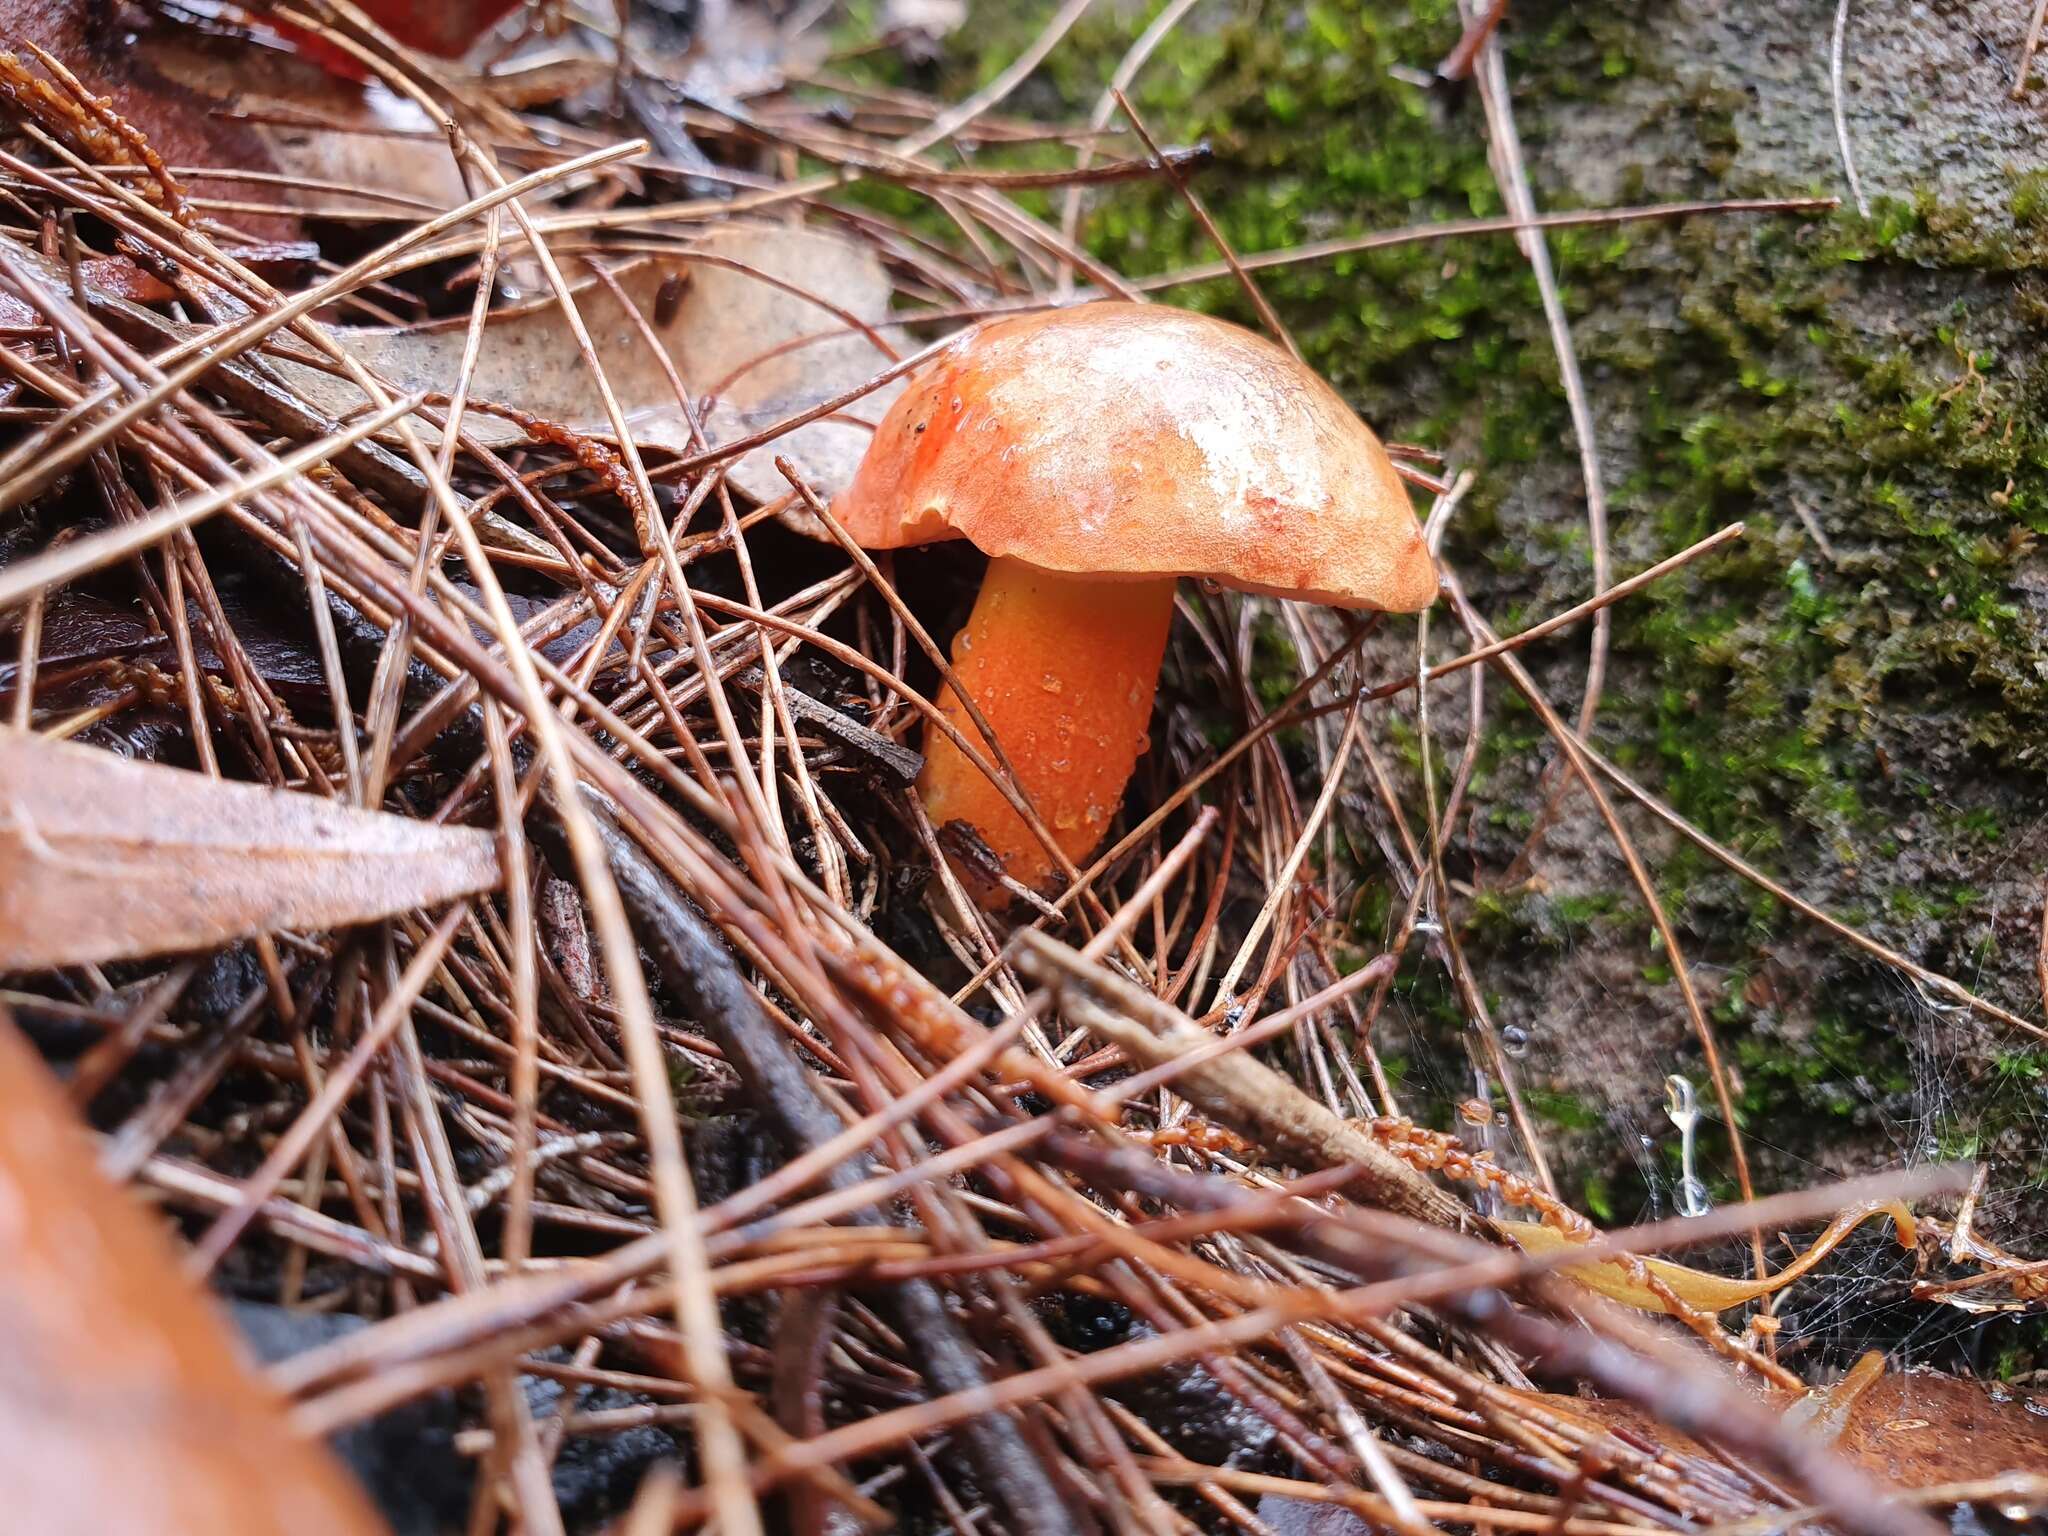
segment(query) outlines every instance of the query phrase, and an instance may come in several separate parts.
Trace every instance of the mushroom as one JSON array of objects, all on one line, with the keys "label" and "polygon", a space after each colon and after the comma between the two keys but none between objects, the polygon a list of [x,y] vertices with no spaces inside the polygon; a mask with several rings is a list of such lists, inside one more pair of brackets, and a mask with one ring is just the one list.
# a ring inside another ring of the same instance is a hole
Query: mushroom
[{"label": "mushroom", "polygon": [[[1026,795],[1068,859],[1080,863],[1099,845],[1147,739],[1150,712],[1180,576],[1202,577],[1237,589],[1358,609],[1417,611],[1435,600],[1438,582],[1406,491],[1380,442],[1325,382],[1279,347],[1231,323],[1163,306],[1102,302],[992,321],[964,332],[909,380],[833,510],[854,542],[881,550],[965,537],[992,558],[975,606],[951,647],[955,672],[993,728]],[[967,822],[1019,883],[1042,888],[1056,863],[1005,797],[942,732],[929,728],[920,792],[933,823]],[[969,742],[978,739],[961,702],[948,690],[939,707]]]}]

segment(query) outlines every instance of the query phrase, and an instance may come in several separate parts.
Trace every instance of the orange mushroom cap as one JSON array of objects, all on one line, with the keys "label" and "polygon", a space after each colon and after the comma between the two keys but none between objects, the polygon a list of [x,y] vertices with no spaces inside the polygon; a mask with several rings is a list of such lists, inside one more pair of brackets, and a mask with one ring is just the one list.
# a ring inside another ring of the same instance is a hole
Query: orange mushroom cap
[{"label": "orange mushroom cap", "polygon": [[1377,437],[1323,380],[1277,345],[1227,322],[1164,306],[1100,302],[989,322],[965,332],[918,373],[881,423],[862,466],[833,509],[855,542],[882,549],[965,537],[985,552],[1087,580],[1141,580],[1172,576],[1206,577],[1245,590],[1351,608],[1414,612],[1433,602],[1439,585],[1406,491]]},{"label": "orange mushroom cap", "polygon": [[[856,542],[877,549],[966,537],[992,558],[975,608],[953,643],[953,682],[975,701],[1043,829],[1035,831],[989,774],[953,744],[979,731],[953,687],[936,700],[943,729],[928,729],[920,796],[934,824],[966,823],[1014,882],[1041,888],[1056,871],[1055,857],[1076,865],[1101,843],[1144,744],[1179,576],[1199,576],[1256,592],[1355,608],[1414,611],[1434,601],[1437,578],[1406,492],[1382,446],[1328,385],[1281,348],[1228,323],[1171,308],[1107,302],[989,322],[962,334],[918,371],[886,414],[835,514]],[[1101,581],[1126,583],[1113,597],[1096,595]]]}]

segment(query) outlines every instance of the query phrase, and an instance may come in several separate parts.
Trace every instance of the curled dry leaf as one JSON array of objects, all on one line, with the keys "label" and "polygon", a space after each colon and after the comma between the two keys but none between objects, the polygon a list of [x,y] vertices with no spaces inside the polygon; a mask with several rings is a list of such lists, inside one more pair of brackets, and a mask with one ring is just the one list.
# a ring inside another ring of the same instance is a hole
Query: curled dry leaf
[{"label": "curled dry leaf", "polygon": [[[856,386],[897,359],[887,320],[890,282],[872,250],[827,232],[781,227],[731,226],[712,232],[695,246],[708,260],[684,263],[685,290],[671,317],[657,299],[673,268],[644,262],[617,275],[618,288],[657,336],[684,385],[696,399],[714,397],[704,427],[712,445],[744,437]],[[610,436],[610,422],[557,305],[544,299],[490,322],[472,385],[472,397],[597,436]],[[696,448],[673,386],[635,319],[605,284],[579,287],[576,303],[635,440],[642,447],[681,455]],[[789,457],[822,497],[834,494],[850,480],[876,424],[904,385],[898,378],[853,404],[839,417],[821,418],[740,457],[729,469],[730,479],[748,496],[766,502],[788,491],[772,460]],[[465,332],[460,322],[425,327],[336,329],[334,336],[398,392],[445,387],[460,367]],[[367,404],[351,384],[317,369],[280,361],[276,368],[293,390],[334,418],[344,418]],[[478,412],[464,428],[480,443],[502,447],[524,436],[512,423]]]},{"label": "curled dry leaf", "polygon": [[64,1535],[117,1531],[149,1536],[206,1531],[248,1536],[372,1536],[385,1529],[363,1496],[322,1449],[292,1433],[278,1405],[250,1373],[227,1326],[180,1270],[172,1248],[148,1217],[99,1174],[92,1142],[64,1104],[56,1084],[5,1014],[0,1012],[0,1484],[7,1492],[6,1528]]},{"label": "curled dry leaf", "polygon": [[322,929],[367,921],[494,886],[500,879],[495,838],[484,831],[440,827],[261,786],[215,780],[196,773],[140,763],[13,729],[0,729],[0,970],[27,970],[199,949],[281,928]]}]

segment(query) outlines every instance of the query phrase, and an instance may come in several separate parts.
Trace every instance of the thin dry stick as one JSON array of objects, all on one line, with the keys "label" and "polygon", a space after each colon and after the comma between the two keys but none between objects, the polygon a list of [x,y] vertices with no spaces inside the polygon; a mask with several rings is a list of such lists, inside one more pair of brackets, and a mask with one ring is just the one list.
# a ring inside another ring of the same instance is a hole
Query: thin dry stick
[{"label": "thin dry stick", "polygon": [[2036,970],[2037,986],[2041,996],[2044,1014],[2048,1014],[2048,886],[2044,886],[2043,910],[2040,926],[2040,937],[2036,952]]},{"label": "thin dry stick", "polygon": [[1068,0],[1016,60],[983,89],[940,115],[927,127],[897,142],[892,148],[895,153],[906,156],[916,155],[949,137],[1007,97],[1041,63],[1094,0]]},{"label": "thin dry stick", "polygon": [[[1833,26],[1830,49],[1830,82],[1832,114],[1845,177],[1850,191],[1852,203],[1860,217],[1869,218],[1869,211],[1857,172],[1846,116],[1844,94],[1845,47],[1851,0],[1838,0]],[[2030,58],[2037,39],[2044,9],[2048,9],[2048,0],[2041,0],[2021,63],[2015,97],[2023,87]]]},{"label": "thin dry stick", "polygon": [[[1476,1075],[1475,1091],[1483,1103],[1491,1100],[1485,1082],[1500,1084],[1514,1129],[1542,1189],[1555,1196],[1555,1178],[1481,989],[1472,975],[1455,932],[1446,925],[1437,940],[1466,1004],[1468,1049]],[[1423,861],[1417,867],[1416,894],[1426,892],[1447,923],[1450,910],[1450,891],[1442,859],[1458,805],[1440,806],[1432,756],[1433,736],[1428,687],[1417,689],[1417,727],[1426,815]],[[1450,519],[1476,479],[1470,470],[1461,473],[1431,514],[1424,528],[1432,558],[1440,558],[1442,539]],[[1452,800],[1459,801],[1477,759],[1483,698],[1478,689],[1482,673],[1475,671],[1467,747]],[[1417,618],[1417,671],[1426,670],[1431,613],[1426,609]],[[1411,897],[1409,918],[1422,905]],[[1483,1144],[1490,1145],[1490,1124]]]},{"label": "thin dry stick", "polygon": [[[1575,775],[1588,791],[1645,904],[1668,959],[1687,1014],[1703,1052],[1726,1130],[1738,1185],[1744,1203],[1755,1199],[1746,1151],[1735,1117],[1732,1093],[1712,1026],[1700,1001],[1678,939],[1646,867],[1592,770],[1578,735],[1567,728],[1517,657],[1509,652],[1494,661],[1530,705],[1559,744]],[[1446,587],[1463,623],[1477,638],[1497,638],[1469,603],[1455,574],[1447,574]],[[1753,1264],[1759,1279],[1768,1272],[1760,1230],[1751,1231]]]},{"label": "thin dry stick", "polygon": [[[1150,56],[1199,0],[1170,0],[1127,50],[1112,73],[1109,84],[1097,101],[1089,122],[1090,132],[1077,151],[1076,169],[1085,171],[1092,159],[1094,138],[1107,126],[1119,94],[1129,89]],[[1082,190],[1079,184],[1069,187],[1063,202],[1060,231],[1064,240],[1070,244],[1077,242]],[[1073,264],[1061,262],[1056,291],[1062,303],[1072,296]]]},{"label": "thin dry stick", "polygon": [[190,1268],[202,1275],[212,1270],[284,1178],[295,1168],[346,1101],[363,1075],[406,1019],[414,1001],[426,987],[469,910],[467,901],[452,907],[420,947],[342,1064],[329,1073],[320,1091],[257,1169],[241,1186],[236,1204],[223,1212],[191,1250]]},{"label": "thin dry stick", "polygon": [[[1453,1231],[1483,1226],[1465,1207],[1421,1178],[1408,1165],[1318,1103],[1274,1070],[1242,1054],[1212,1063],[1202,1061],[1180,1075],[1175,1089],[1210,1115],[1266,1146],[1305,1153],[1322,1166],[1346,1162],[1358,1165],[1361,1185],[1389,1209]],[[1199,1050],[1213,1038],[1181,1013],[1144,990],[1087,961],[1042,933],[1023,929],[1013,942],[1015,965],[1035,983],[1064,991],[1064,1005],[1097,1033],[1123,1048],[1132,1059],[1152,1067]]]},{"label": "thin dry stick", "polygon": [[2048,1028],[2020,1016],[1975,993],[1953,979],[1925,967],[1876,940],[1799,895],[1699,829],[1586,742],[1572,734],[1571,749],[1658,820],[1748,882],[1840,938],[1956,1004],[2043,1041],[2048,1041]]},{"label": "thin dry stick", "polygon": [[12,725],[16,730],[27,731],[31,727],[47,589],[38,588],[31,594],[21,623],[17,667],[15,681],[16,695],[12,709]]},{"label": "thin dry stick", "polygon": [[[2024,43],[2013,89],[2011,94],[2016,100],[2023,95],[2027,85],[2034,56],[2038,50],[2045,22],[2048,22],[2048,0],[2037,0]],[[1858,205],[1861,211],[1861,201],[1859,196]],[[1842,0],[1845,7],[1848,0]]]},{"label": "thin dry stick", "polygon": [[424,396],[416,392],[368,415],[333,436],[308,445],[197,496],[167,505],[140,519],[12,564],[0,573],[0,610],[128,557],[223,510],[297,478],[308,469],[331,458],[337,450],[380,431],[419,406]]},{"label": "thin dry stick", "polygon": [[[1540,231],[1525,231],[1517,237],[1535,277],[1576,440],[1585,495],[1594,595],[1604,591],[1611,582],[1607,506],[1596,429],[1545,236]],[[1480,48],[1474,69],[1486,113],[1490,152],[1507,211],[1525,221],[1534,218],[1535,207],[1512,110],[1503,52],[1497,35],[1488,34]],[[1577,728],[1581,736],[1589,733],[1602,697],[1611,635],[1611,612],[1604,608],[1595,615]],[[1528,840],[1533,848],[1556,809],[1561,788],[1551,789]],[[1464,8],[1469,19],[1474,12],[1469,0]]]},{"label": "thin dry stick", "polygon": [[111,387],[88,395],[33,440],[20,445],[0,459],[0,506],[16,505],[214,369],[371,277],[383,263],[447,230],[542,186],[584,170],[644,153],[645,143],[632,140],[502,185],[448,213],[409,230],[289,302],[203,334],[155,359],[159,367],[174,364],[152,388],[74,431],[86,415],[111,398]]},{"label": "thin dry stick", "polygon": [[[1400,245],[1481,235],[1526,235],[1554,229],[1683,218],[1709,214],[1824,212],[1840,206],[1836,198],[1710,200],[1644,205],[1585,212],[1554,212],[1524,217],[1498,216],[1462,219],[1308,243],[1286,249],[1240,256],[1241,265],[1249,271],[1299,264]],[[1148,293],[1230,277],[1230,267],[1221,262],[1177,269],[1155,276],[1130,280],[1132,287]]]},{"label": "thin dry stick", "polygon": [[1251,958],[1282,900],[1291,893],[1296,876],[1343,785],[1345,771],[1361,730],[1362,709],[1360,696],[1355,692],[1335,757],[1313,808],[1302,824],[1278,871],[1272,877],[1267,897],[1212,995],[1211,1010],[1228,1006]]},{"label": "thin dry stick", "polygon": [[[685,1163],[670,1080],[629,923],[597,835],[577,795],[576,768],[559,718],[548,704],[533,658],[518,639],[518,626],[495,572],[444,478],[434,475],[434,488],[504,645],[554,792],[553,799],[598,930],[642,1109],[659,1205],[670,1247],[673,1299],[688,1369],[703,1395],[699,1437],[709,1489],[725,1536],[761,1536],[761,1515],[745,1484],[746,1453],[728,1403],[732,1382],[717,1308],[708,1283],[708,1265],[696,1230],[694,1189]],[[655,501],[616,398],[595,359],[569,288],[509,183],[488,158],[472,148],[467,158],[518,223],[591,370],[644,506]],[[435,117],[456,144],[466,142],[456,127],[416,85],[349,40],[338,38],[364,64]],[[336,11],[369,32],[371,24],[346,0],[333,0]],[[683,602],[689,589],[671,568],[672,588]],[[708,663],[699,632],[699,663]],[[714,707],[723,700],[713,688]],[[664,550],[672,565],[673,545]]]},{"label": "thin dry stick", "polygon": [[1488,0],[1476,13],[1468,12],[1465,27],[1457,43],[1438,65],[1437,74],[1440,79],[1453,83],[1463,81],[1471,75],[1475,60],[1484,46],[1491,40],[1508,9],[1509,0]]},{"label": "thin dry stick", "polygon": [[1681,551],[1585,601],[1510,636],[1428,668],[1426,674],[1415,674],[1368,689],[1363,697],[1368,701],[1383,699],[1415,687],[1422,676],[1433,681],[1517,648],[1578,622],[1599,609],[1613,604],[1745,534],[1746,528],[1742,522],[1730,524]]},{"label": "thin dry stick", "polygon": [[1165,174],[1209,240],[1218,250],[1266,328],[1299,360],[1300,351],[1292,336],[1258,285],[1246,270],[1202,201],[1176,166],[1172,165],[1121,88],[1112,85],[1111,94],[1148,150],[1162,167]]}]

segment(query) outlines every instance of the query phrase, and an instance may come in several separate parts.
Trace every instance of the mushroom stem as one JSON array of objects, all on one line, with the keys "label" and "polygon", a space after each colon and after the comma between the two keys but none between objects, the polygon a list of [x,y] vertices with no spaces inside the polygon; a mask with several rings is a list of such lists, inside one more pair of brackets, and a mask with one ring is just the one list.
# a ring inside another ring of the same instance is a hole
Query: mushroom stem
[{"label": "mushroom stem", "polygon": [[[1068,858],[1080,864],[1099,845],[1148,736],[1150,711],[1172,616],[1176,582],[1172,578],[1122,583],[1080,579],[1000,556],[992,560],[971,616],[952,644],[954,671],[989,722],[1016,772],[1019,784]],[[1050,855],[1001,793],[940,731],[928,728],[920,793],[934,826],[964,821],[989,845],[1011,877],[1034,889],[1047,883],[1056,868]],[[939,700],[942,713],[972,743],[976,729],[951,689]]]}]

